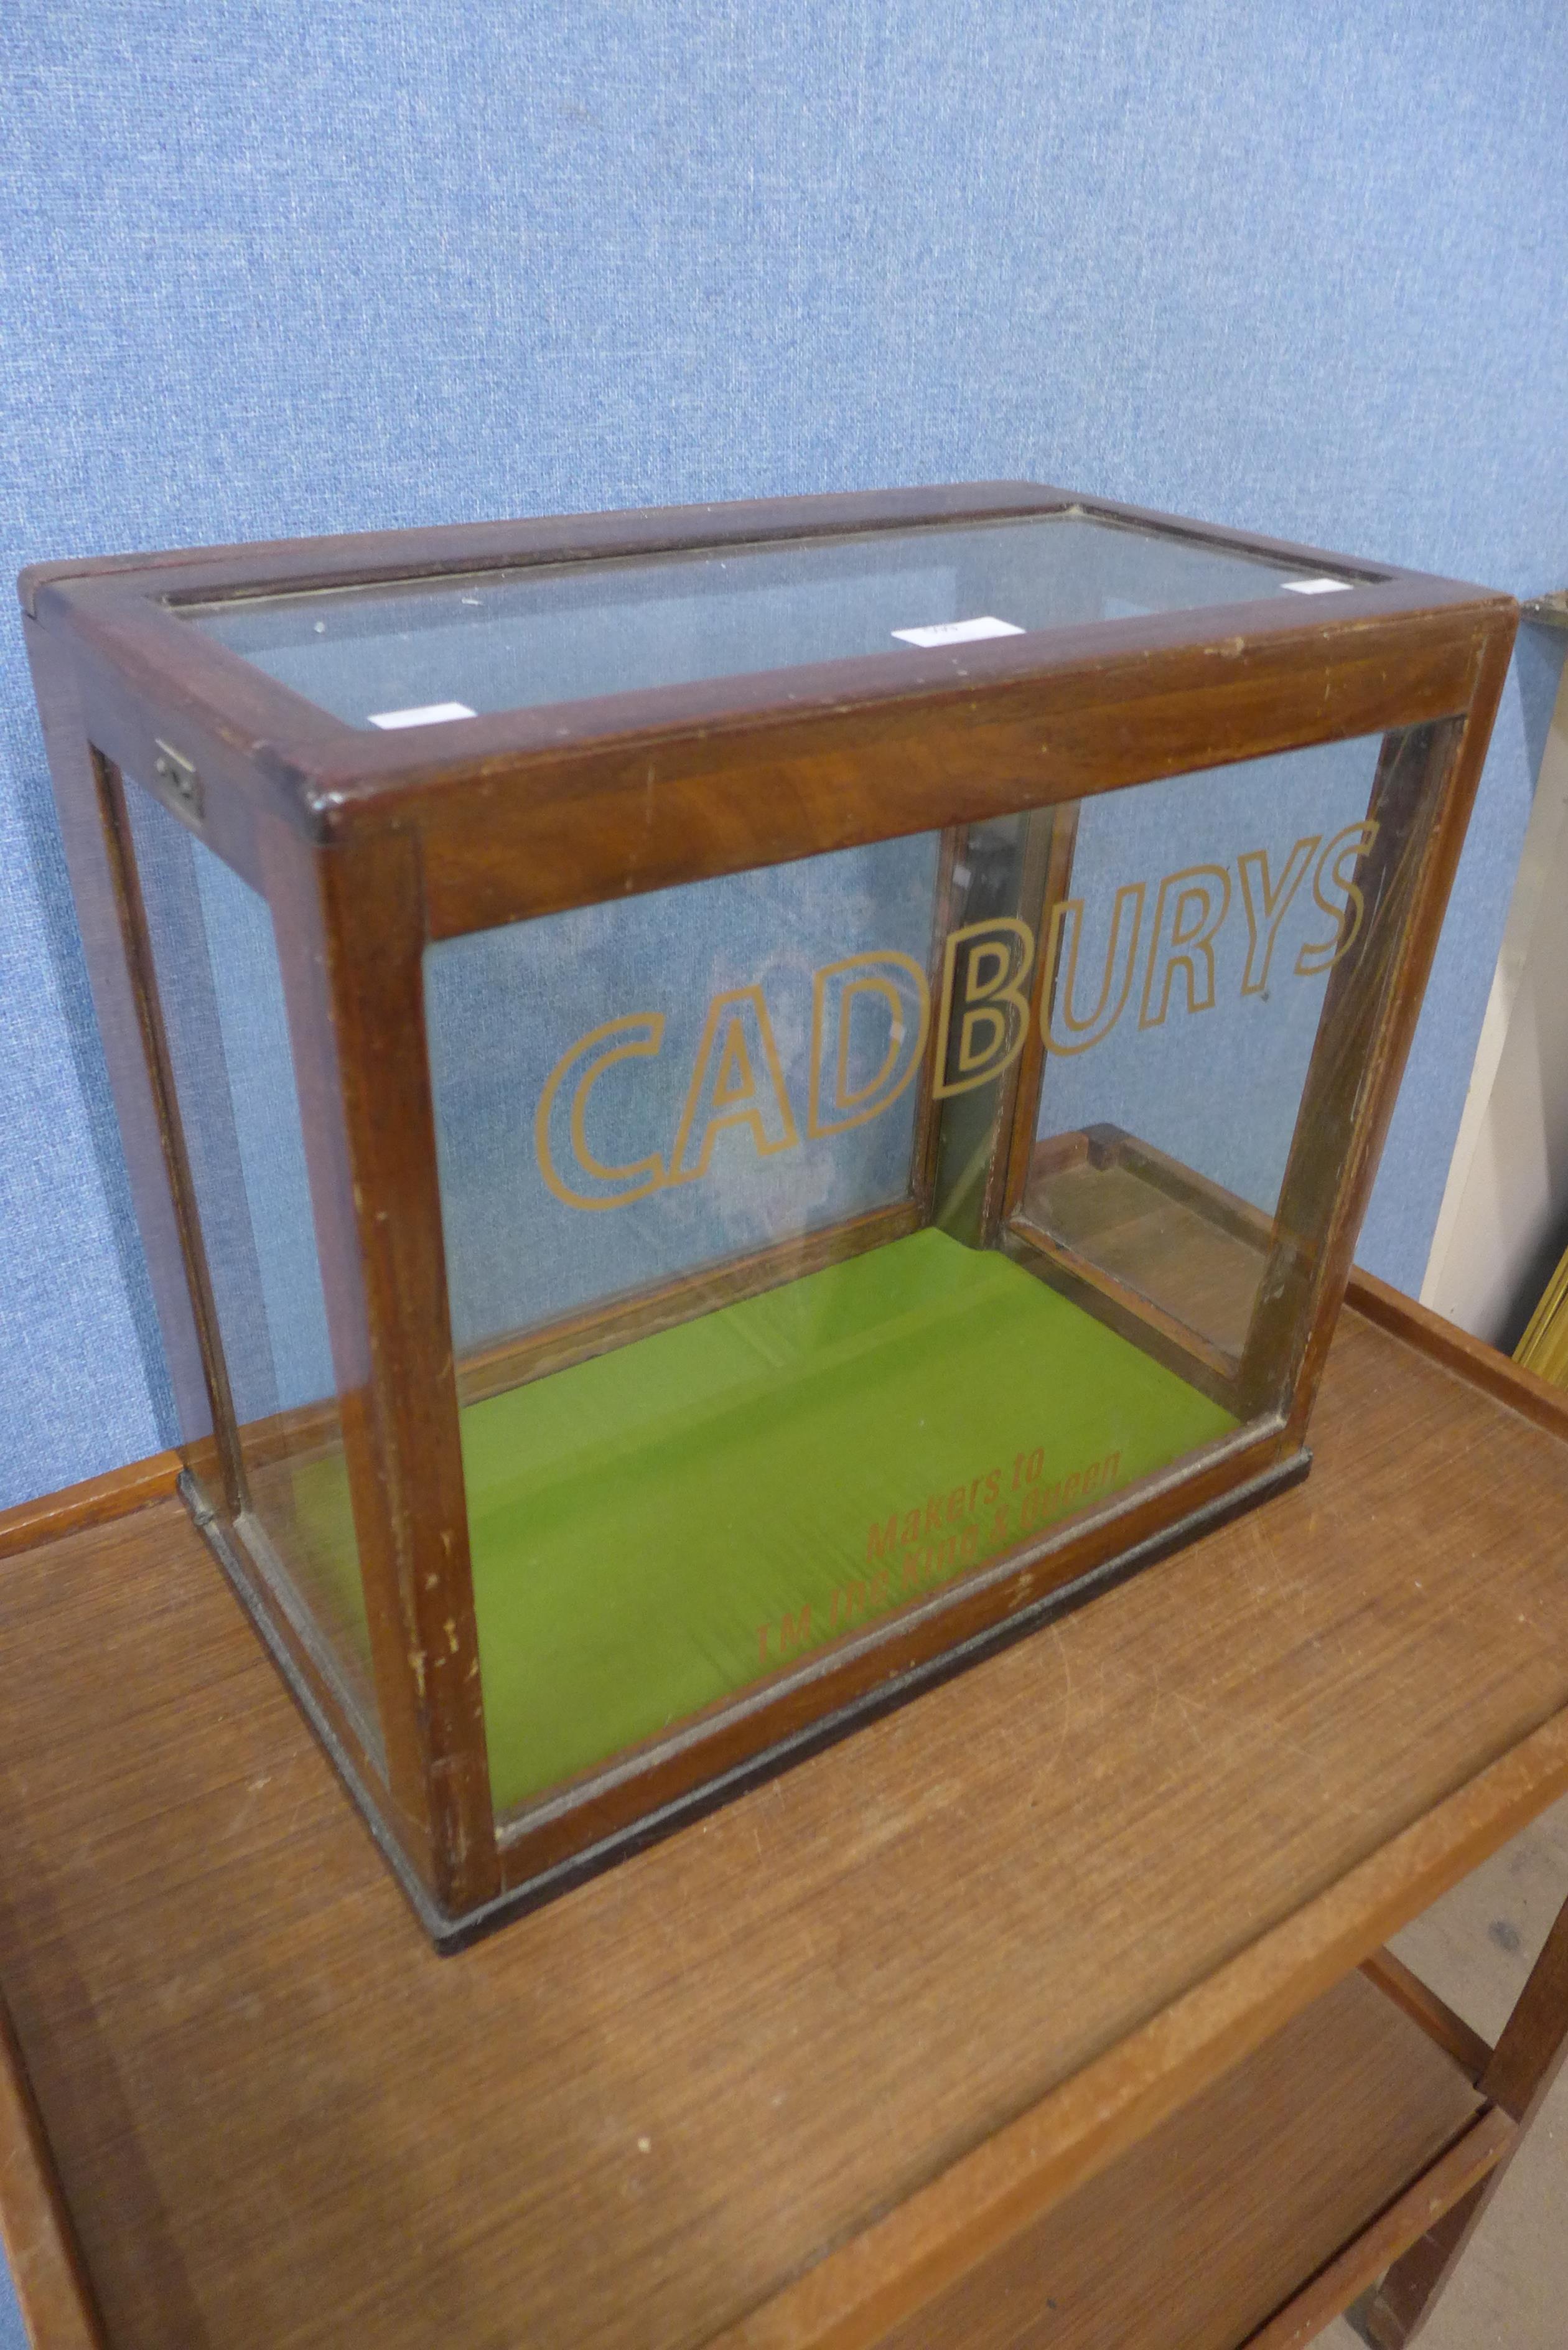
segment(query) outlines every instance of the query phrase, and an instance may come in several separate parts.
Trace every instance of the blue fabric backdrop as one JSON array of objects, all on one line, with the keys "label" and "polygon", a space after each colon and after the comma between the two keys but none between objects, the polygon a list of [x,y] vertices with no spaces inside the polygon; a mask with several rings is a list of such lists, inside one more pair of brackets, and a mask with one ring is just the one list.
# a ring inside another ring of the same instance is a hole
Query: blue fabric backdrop
[{"label": "blue fabric backdrop", "polygon": [[[1559,584],[1568,556],[1568,309],[1562,298],[1568,22],[1558,2],[1244,1],[1086,9],[1049,0],[801,0],[779,8],[601,0],[417,7],[406,0],[39,0],[7,21],[0,299],[0,550],[6,573],[33,557],[538,511],[994,475],[1033,475],[1529,591]],[[14,606],[0,619],[0,1504],[111,1466],[168,1440],[168,1399],[47,795]],[[1419,1283],[1524,824],[1554,666],[1539,640],[1518,663],[1362,1255],[1396,1281]]]}]

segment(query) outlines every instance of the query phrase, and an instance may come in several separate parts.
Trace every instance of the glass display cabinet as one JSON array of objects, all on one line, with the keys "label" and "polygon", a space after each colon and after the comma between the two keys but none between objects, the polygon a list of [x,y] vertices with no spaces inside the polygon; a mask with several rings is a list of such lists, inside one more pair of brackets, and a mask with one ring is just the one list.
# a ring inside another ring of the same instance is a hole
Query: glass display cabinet
[{"label": "glass display cabinet", "polygon": [[1514,606],[1487,592],[1017,484],[479,526],[34,567],[20,584],[67,848],[179,1414],[188,1503],[433,1938],[448,1948],[1055,1613],[1305,1470],[1307,1421],[1511,647]]}]

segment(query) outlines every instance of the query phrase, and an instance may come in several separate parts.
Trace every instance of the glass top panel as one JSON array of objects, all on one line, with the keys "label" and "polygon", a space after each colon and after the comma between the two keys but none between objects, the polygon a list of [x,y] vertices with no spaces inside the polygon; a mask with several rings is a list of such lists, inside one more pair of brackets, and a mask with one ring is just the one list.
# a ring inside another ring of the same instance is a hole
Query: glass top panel
[{"label": "glass top panel", "polygon": [[811,538],[545,564],[441,578],[325,589],[174,608],[205,633],[329,712],[355,725],[406,726],[931,645],[961,643],[1049,627],[1126,619],[1290,594],[1325,594],[1355,584],[1343,577],[1070,511],[982,523],[953,522]]}]

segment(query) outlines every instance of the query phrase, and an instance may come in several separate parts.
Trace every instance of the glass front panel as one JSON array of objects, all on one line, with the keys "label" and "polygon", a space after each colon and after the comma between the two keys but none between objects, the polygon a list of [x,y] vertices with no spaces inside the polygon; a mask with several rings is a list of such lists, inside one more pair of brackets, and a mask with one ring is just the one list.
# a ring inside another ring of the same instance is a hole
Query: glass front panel
[{"label": "glass front panel", "polygon": [[515,1807],[933,1597],[1008,1563],[1277,1404],[1289,1343],[1258,1302],[1303,1099],[1318,1149],[1342,1148],[1314,1043],[1346,993],[1380,984],[1400,891],[1375,879],[1376,742],[1358,742],[1124,791],[1070,807],[829,855],[444,941],[426,952],[426,1002],[490,1762],[497,1806]]},{"label": "glass front panel", "polygon": [[556,563],[428,580],[319,590],[175,608],[179,615],[324,709],[357,726],[450,723],[475,714],[943,643],[1293,594],[1328,594],[1352,580],[1160,532],[1064,512],[988,523],[953,522],[723,548]]},{"label": "glass front panel", "polygon": [[271,916],[265,900],[129,777],[125,795],[178,1106],[235,1417],[248,1505],[237,1524],[248,1552],[322,1669],[337,1685],[373,1759],[379,1759],[362,1595],[287,1017]]}]

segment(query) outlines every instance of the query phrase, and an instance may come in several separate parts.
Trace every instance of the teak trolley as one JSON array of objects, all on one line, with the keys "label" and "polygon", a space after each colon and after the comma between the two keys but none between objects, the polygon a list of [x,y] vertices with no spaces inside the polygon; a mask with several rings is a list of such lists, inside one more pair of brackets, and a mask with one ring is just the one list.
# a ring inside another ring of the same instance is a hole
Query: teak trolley
[{"label": "teak trolley", "polygon": [[1068,1605],[1305,1468],[1305,1430],[1512,644],[1514,606],[1483,591],[1015,483],[502,525],[34,567],[21,591],[68,858],[179,1414],[186,1498],[433,1937],[449,1946]]},{"label": "teak trolley", "polygon": [[1568,1918],[1554,1929],[1494,2053],[1379,1945],[1568,1788],[1568,1411],[1563,1396],[1378,1285],[1354,1276],[1321,1389],[1308,1482],[711,1817],[444,1964],[405,1911],[175,1495],[171,1454],[0,1516],[0,1621],[12,1686],[0,1722],[0,1824],[8,1855],[0,1981],[26,2070],[0,2033],[0,2225],[37,2350],[281,2350],[494,2345],[591,2350],[1298,2350],[1386,2271],[1368,2332],[1389,2350],[1407,2339],[1516,2149],[1568,2041]]}]

